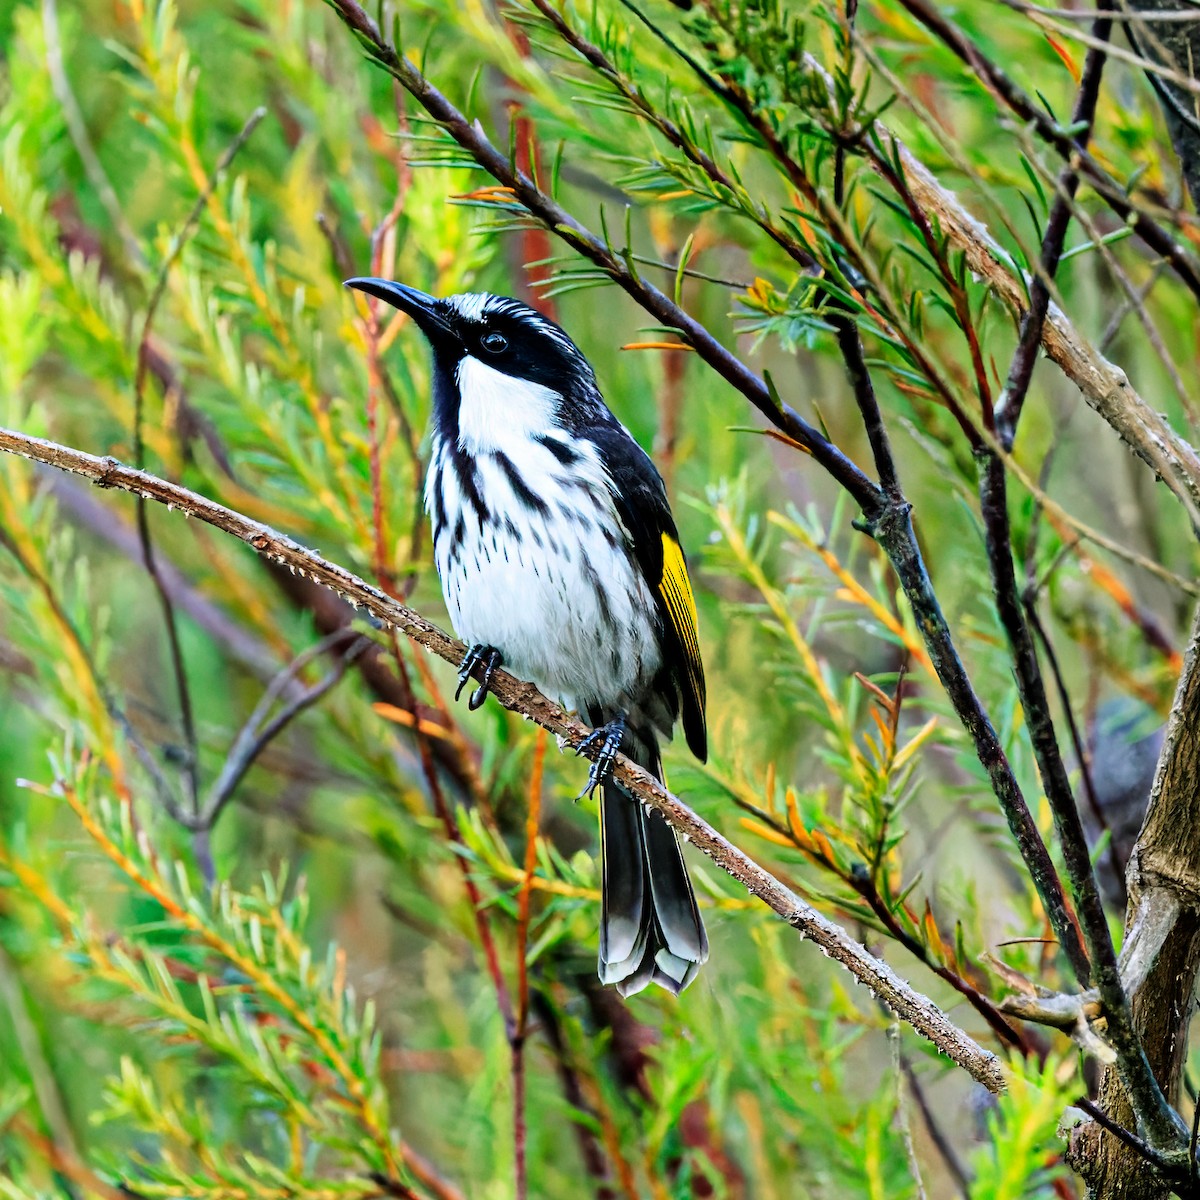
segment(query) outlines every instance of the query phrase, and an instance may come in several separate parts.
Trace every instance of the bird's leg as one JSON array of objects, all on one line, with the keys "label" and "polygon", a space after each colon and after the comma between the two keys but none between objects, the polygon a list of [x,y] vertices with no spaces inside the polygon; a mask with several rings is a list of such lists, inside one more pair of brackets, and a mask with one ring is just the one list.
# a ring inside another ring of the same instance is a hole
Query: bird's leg
[{"label": "bird's leg", "polygon": [[598,786],[606,782],[612,774],[626,727],[626,719],[623,714],[595,729],[577,747],[577,754],[581,755],[598,742],[602,743],[600,751],[591,764],[587,783],[576,800],[590,796]]},{"label": "bird's leg", "polygon": [[461,663],[458,674],[459,683],[455,695],[456,702],[478,666],[482,666],[482,673],[479,677],[480,686],[469,695],[468,706],[471,711],[477,710],[484,702],[489,691],[493,674],[503,661],[501,653],[493,647],[476,644],[467,653]]}]

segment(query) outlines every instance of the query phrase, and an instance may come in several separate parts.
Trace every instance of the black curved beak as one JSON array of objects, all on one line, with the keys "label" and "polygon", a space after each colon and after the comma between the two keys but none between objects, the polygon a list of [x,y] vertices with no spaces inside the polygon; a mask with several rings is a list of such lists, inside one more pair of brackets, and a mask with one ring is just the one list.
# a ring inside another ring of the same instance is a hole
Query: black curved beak
[{"label": "black curved beak", "polygon": [[357,277],[344,281],[344,286],[356,289],[386,302],[412,317],[418,327],[432,343],[437,344],[449,338],[457,342],[457,336],[442,314],[442,304],[437,298],[398,282],[372,277]]}]

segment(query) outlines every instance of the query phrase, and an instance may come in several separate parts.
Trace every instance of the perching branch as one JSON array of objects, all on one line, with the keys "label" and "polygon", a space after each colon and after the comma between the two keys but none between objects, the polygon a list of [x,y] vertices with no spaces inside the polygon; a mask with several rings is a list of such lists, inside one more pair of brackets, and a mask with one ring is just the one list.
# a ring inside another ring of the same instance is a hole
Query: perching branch
[{"label": "perching branch", "polygon": [[[622,756],[616,765],[616,777],[638,799],[659,810],[667,821],[720,867],[868,987],[886,1005],[990,1091],[998,1093],[1006,1087],[1001,1061],[953,1024],[933,1002],[910,987],[894,971],[747,856],[643,770]],[[7,429],[0,429],[0,450],[89,478],[96,486],[123,490],[195,517],[243,541],[263,557],[324,585],[451,664],[461,661],[465,648],[428,620],[341,567],[261,523],[156,476],[125,466],[112,457],[102,457]],[[570,717],[531,685],[498,670],[490,689],[502,704],[578,748],[591,731]]]}]

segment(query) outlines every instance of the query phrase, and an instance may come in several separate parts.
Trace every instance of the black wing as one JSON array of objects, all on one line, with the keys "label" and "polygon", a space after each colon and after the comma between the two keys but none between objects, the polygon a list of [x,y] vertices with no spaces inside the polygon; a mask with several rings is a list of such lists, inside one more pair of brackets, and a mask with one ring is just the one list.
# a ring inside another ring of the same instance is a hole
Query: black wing
[{"label": "black wing", "polygon": [[703,762],[707,756],[705,709],[706,689],[699,647],[697,612],[684,558],[662,480],[652,461],[615,418],[587,430],[596,443],[611,481],[617,510],[632,542],[632,552],[655,597],[663,631],[663,656],[680,694],[684,733],[690,750]]}]

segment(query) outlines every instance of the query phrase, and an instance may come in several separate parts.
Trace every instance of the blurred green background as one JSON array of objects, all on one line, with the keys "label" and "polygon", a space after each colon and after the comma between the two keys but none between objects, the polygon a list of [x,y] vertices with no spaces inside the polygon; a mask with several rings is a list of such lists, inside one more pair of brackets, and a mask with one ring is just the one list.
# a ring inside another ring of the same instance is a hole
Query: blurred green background
[{"label": "blurred green background", "polygon": [[[269,745],[206,837],[184,829],[189,755],[161,602],[140,557],[135,500],[6,456],[0,463],[0,1196],[298,1197],[514,1195],[513,1053],[502,1015],[528,981],[528,1194],[536,1196],[915,1196],[999,1196],[1074,1195],[1053,1129],[1086,1081],[1069,1043],[1034,1037],[998,1107],[814,950],[697,854],[690,857],[712,942],[712,961],[680,1000],[648,992],[625,1004],[593,978],[598,898],[593,804],[573,804],[584,765],[548,746],[527,932],[518,920],[536,732],[490,702],[476,715],[450,703],[452,669],[365,627],[378,645]],[[692,354],[620,348],[663,336],[625,295],[544,257],[570,253],[471,195],[484,186],[321,3],[0,3],[0,408],[4,425],[133,462],[140,402],[146,467],[277,528],[446,623],[419,502],[430,371],[422,339],[340,287],[348,274],[384,274],[436,293],[489,290],[546,305],[591,359],[611,407],[662,466],[694,575],[709,688],[710,761],[702,768],[678,744],[666,758],[672,787],[710,821],[859,936],[985,1043],[1008,1052],[932,965],[1000,994],[983,952],[1050,983],[1058,978],[1042,915],[979,767],[931,673],[885,560],[851,525],[853,507],[804,455],[746,428],[762,421]],[[416,2],[385,10],[384,28],[501,147],[515,118],[566,207],[592,228],[629,236],[644,271],[666,289],[689,241],[683,304],[861,464],[870,458],[831,333],[815,316],[810,281],[739,213],[671,184],[660,147],[522,7]],[[144,514],[174,611],[196,732],[200,789],[210,787],[269,680],[348,616],[334,600],[214,531],[150,504]],[[876,61],[854,67],[875,102],[904,89],[884,118],[1020,259],[1029,259],[1057,165],[891,2],[863,3],[859,25]],[[1082,722],[1113,695],[1137,697],[1151,726],[1171,698],[1187,596],[1126,562],[1081,549],[1015,486],[1011,515]],[[963,654],[1033,804],[1039,789],[990,596],[971,456],[953,421],[878,343],[877,384],[934,582]],[[1017,456],[1069,512],[1186,577],[1197,565],[1187,523],[1053,367],[1036,375]],[[1108,352],[1185,436],[1197,349],[1190,298],[1131,240],[1097,251],[1077,229],[1059,283],[1073,320]],[[797,201],[672,57],[620,6],[573,12],[578,28],[620,40],[622,67],[657,99],[686,106],[772,212]],[[969,386],[967,353],[905,223],[852,159],[848,210],[950,377]],[[1153,94],[1135,70],[1112,66],[1098,120],[1097,156],[1169,206],[1180,188]],[[956,14],[1025,87],[1066,112],[1083,51],[990,1]],[[752,11],[802,31],[806,48],[832,68],[841,56],[833,13],[803,3]],[[1011,318],[971,282],[997,389],[1015,341]],[[1140,288],[1164,354],[1123,304],[1116,267]],[[900,712],[888,715],[855,673],[892,695],[907,669]],[[855,870],[868,871],[893,928],[854,889]],[[266,112],[212,187],[217,165],[260,105]],[[286,698],[331,668],[328,656],[303,667]],[[508,1000],[500,1001],[480,931],[487,928]],[[1105,234],[1118,230],[1086,191],[1080,201]],[[814,142],[813,171],[828,188],[833,162]],[[464,886],[463,863],[484,902],[477,921]]]}]

